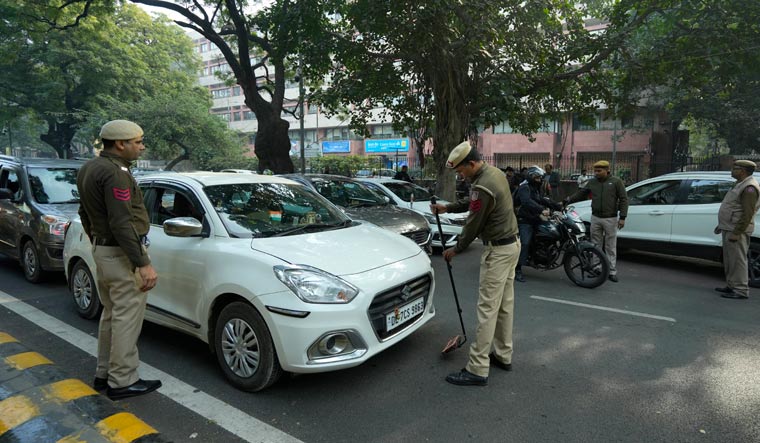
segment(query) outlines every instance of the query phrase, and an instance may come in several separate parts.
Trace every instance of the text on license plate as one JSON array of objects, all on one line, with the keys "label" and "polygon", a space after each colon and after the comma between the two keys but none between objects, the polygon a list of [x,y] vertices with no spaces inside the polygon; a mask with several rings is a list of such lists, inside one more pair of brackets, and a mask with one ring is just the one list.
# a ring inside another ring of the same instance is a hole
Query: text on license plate
[{"label": "text on license plate", "polygon": [[425,304],[424,297],[421,297],[407,304],[395,309],[386,315],[386,323],[387,331],[390,331],[405,323],[424,311]]}]

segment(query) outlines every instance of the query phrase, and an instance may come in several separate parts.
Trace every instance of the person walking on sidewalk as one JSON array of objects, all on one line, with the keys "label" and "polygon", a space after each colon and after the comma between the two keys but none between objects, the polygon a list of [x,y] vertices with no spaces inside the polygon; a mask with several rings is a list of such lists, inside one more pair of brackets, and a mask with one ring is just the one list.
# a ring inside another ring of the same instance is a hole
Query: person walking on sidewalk
[{"label": "person walking on sidewalk", "polygon": [[497,168],[482,161],[478,152],[467,142],[462,142],[451,151],[446,165],[471,182],[470,196],[455,203],[431,205],[431,211],[437,213],[469,211],[468,218],[456,245],[442,252],[445,260],[450,261],[459,253],[465,250],[476,237],[481,237],[484,247],[480,262],[479,293],[477,305],[478,323],[475,342],[470,345],[468,362],[465,368],[446,377],[447,382],[458,385],[487,385],[490,363],[507,371],[511,370],[513,347],[512,337],[514,298],[514,272],[520,250],[518,231],[511,194],[504,174]]},{"label": "person walking on sidewalk", "polygon": [[130,171],[131,162],[138,159],[144,149],[143,130],[135,123],[125,120],[113,120],[103,126],[100,133],[104,148],[100,155],[84,164],[78,173],[77,186],[81,201],[79,212],[83,227],[93,246],[93,257],[97,266],[97,285],[103,309],[99,323],[97,364],[94,386],[97,390],[107,389],[107,394],[112,400],[142,395],[158,389],[162,383],[157,380],[141,380],[138,375],[139,358],[137,344],[143,322],[148,291],[156,285],[158,277],[147,253],[149,220],[140,189]]},{"label": "person walking on sidewalk", "polygon": [[715,289],[725,298],[740,299],[747,299],[749,294],[748,275],[748,251],[751,234],[754,230],[754,217],[760,206],[760,186],[753,176],[756,166],[754,162],[747,160],[739,160],[734,163],[731,173],[732,177],[737,180],[736,184],[725,196],[720,206],[718,216],[718,223],[713,233],[722,235],[723,260],[724,270],[727,286]]},{"label": "person walking on sidewalk", "polygon": [[611,175],[609,162],[603,160],[595,163],[593,167],[595,177],[587,182],[586,186],[580,189],[575,193],[565,199],[564,204],[566,205],[592,197],[592,211],[590,232],[592,241],[603,248],[610,262],[610,270],[609,281],[618,282],[616,264],[617,252],[616,254],[617,234],[618,230],[624,227],[628,209],[628,201],[625,186],[621,179]]}]

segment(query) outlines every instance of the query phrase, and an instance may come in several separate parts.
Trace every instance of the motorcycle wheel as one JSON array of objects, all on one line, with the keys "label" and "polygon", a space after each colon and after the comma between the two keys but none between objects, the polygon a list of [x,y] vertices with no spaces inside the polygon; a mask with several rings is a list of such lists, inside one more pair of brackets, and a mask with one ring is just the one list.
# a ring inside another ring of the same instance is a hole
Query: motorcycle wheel
[{"label": "motorcycle wheel", "polygon": [[567,275],[574,284],[586,288],[594,288],[600,286],[608,279],[609,273],[609,263],[606,255],[599,247],[591,245],[581,246],[581,253],[583,259],[573,251],[566,251],[564,259],[564,268]]}]

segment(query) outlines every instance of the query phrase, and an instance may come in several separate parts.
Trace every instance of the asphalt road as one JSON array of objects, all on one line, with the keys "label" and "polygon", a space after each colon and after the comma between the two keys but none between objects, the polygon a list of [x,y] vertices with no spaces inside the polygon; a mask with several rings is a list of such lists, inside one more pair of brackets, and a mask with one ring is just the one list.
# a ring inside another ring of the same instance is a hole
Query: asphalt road
[{"label": "asphalt road", "polygon": [[[488,387],[458,387],[443,382],[446,374],[463,368],[467,357],[466,347],[443,358],[439,352],[448,338],[460,331],[446,267],[440,255],[432,257],[436,271],[436,318],[410,338],[359,367],[331,373],[285,377],[270,389],[254,394],[238,391],[227,384],[205,344],[164,328],[146,323],[140,341],[141,360],[233,407],[296,438],[308,442],[504,441],[537,442],[760,442],[760,425],[755,414],[760,410],[760,290],[753,291],[748,301],[719,298],[712,288],[722,285],[722,268],[714,263],[624,252],[618,265],[620,281],[590,291],[571,284],[561,269],[547,272],[525,269],[528,282],[516,285],[515,350],[512,373],[492,367]],[[160,393],[119,402],[170,439],[177,442],[221,442],[258,441],[255,429],[244,440]],[[94,337],[97,323],[78,318],[61,275],[42,285],[27,284],[15,262],[0,257],[0,290]],[[93,377],[95,358],[0,305],[0,331],[7,332],[87,382]],[[474,336],[479,245],[454,258],[453,270],[469,338]]]}]

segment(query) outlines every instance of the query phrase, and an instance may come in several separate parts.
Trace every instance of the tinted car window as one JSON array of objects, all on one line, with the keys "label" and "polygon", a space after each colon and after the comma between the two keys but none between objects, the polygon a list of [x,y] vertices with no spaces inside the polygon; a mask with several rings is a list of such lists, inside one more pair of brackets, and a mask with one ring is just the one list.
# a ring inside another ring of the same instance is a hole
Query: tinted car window
[{"label": "tinted car window", "polygon": [[680,180],[672,181],[659,181],[642,185],[628,191],[629,205],[658,205],[675,204],[677,195],[681,184]]},{"label": "tinted car window", "polygon": [[17,172],[14,170],[4,170],[0,179],[0,188],[6,188],[10,190],[13,194],[12,199],[14,202],[20,200],[22,193],[22,187],[21,187]]},{"label": "tinted car window", "polygon": [[431,199],[431,195],[428,191],[421,187],[410,183],[384,183],[384,185],[390,189],[397,196],[407,202],[411,201],[412,196],[414,197],[414,201],[428,201]]},{"label": "tinted car window", "polygon": [[[294,185],[274,183],[245,183],[211,186],[203,189],[231,235],[237,237],[266,237],[290,233],[309,232],[320,229],[332,229],[349,220],[342,212],[321,197],[301,185]],[[298,231],[302,227],[309,230]]]},{"label": "tinted car window", "polygon": [[79,196],[76,185],[76,179],[78,170],[74,168],[29,168],[28,170],[31,192],[35,200],[39,203],[45,204],[66,203],[79,203]]},{"label": "tinted car window", "polygon": [[360,183],[338,180],[329,180],[321,178],[313,178],[312,182],[317,192],[335,204],[349,208],[354,207],[386,205],[387,203],[384,198],[368,187]]},{"label": "tinted car window", "polygon": [[706,179],[704,180],[693,180],[690,184],[688,193],[685,204],[705,204],[720,203],[727,192],[734,186],[735,182],[726,180]]}]

